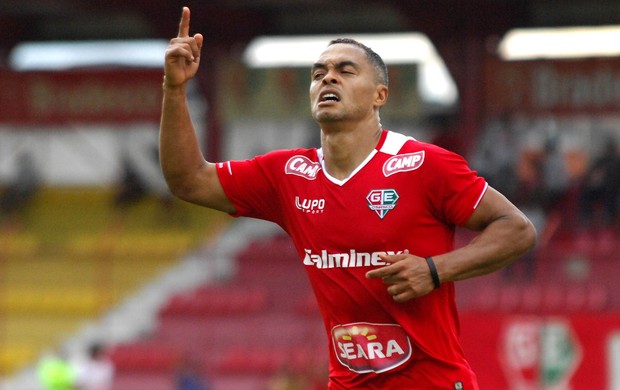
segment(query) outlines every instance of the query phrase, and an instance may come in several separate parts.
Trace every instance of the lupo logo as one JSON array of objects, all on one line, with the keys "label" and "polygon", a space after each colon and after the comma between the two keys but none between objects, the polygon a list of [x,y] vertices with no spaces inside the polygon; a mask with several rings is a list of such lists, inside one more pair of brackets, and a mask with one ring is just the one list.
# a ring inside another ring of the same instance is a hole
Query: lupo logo
[{"label": "lupo logo", "polygon": [[301,210],[305,213],[309,213],[314,214],[323,212],[325,207],[325,199],[300,199],[298,195],[295,198],[295,205],[297,209]]}]

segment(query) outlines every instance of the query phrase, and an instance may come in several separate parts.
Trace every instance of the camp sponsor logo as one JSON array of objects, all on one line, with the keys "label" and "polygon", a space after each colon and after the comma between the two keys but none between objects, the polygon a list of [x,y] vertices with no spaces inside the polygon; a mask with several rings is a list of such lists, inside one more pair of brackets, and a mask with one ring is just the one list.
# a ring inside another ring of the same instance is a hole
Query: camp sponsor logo
[{"label": "camp sponsor logo", "polygon": [[290,158],[287,162],[285,166],[285,173],[299,176],[307,179],[312,180],[316,179],[318,173],[321,168],[320,163],[314,162],[308,158],[300,155],[297,155]]},{"label": "camp sponsor logo", "polygon": [[396,207],[396,203],[399,198],[399,196],[394,189],[378,189],[370,191],[366,198],[368,202],[370,209],[376,212],[378,216],[382,219],[385,217],[388,212]]},{"label": "camp sponsor logo", "polygon": [[383,173],[386,177],[395,174],[395,173],[411,171],[418,169],[422,165],[424,161],[425,153],[423,150],[418,152],[410,153],[401,155],[397,155],[390,158],[384,163],[383,168]]},{"label": "camp sponsor logo", "polygon": [[314,253],[309,249],[305,249],[305,255],[303,260],[303,264],[309,266],[314,266],[320,269],[339,268],[364,267],[375,266],[382,266],[387,264],[379,257],[381,253],[391,255],[404,253],[404,251],[396,251],[374,252],[370,253],[366,252],[358,252],[353,249],[345,253],[330,253],[326,250],[321,250],[320,253]]},{"label": "camp sponsor logo", "polygon": [[356,373],[382,373],[398,367],[409,360],[412,354],[412,348],[409,338],[400,325],[394,324],[378,324],[359,322],[343,325],[338,325],[332,328],[331,332],[333,344],[338,361],[344,366]]},{"label": "camp sponsor logo", "polygon": [[315,214],[323,212],[325,207],[325,199],[301,199],[298,195],[295,198],[295,205],[297,209],[301,210],[305,213]]}]

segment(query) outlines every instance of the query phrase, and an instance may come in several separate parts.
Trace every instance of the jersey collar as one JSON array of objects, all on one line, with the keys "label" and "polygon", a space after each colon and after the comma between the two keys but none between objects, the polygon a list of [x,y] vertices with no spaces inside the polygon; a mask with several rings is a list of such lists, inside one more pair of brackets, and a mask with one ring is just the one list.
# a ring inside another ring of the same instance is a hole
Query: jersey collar
[{"label": "jersey collar", "polygon": [[384,129],[378,142],[376,147],[370,153],[351,173],[347,178],[341,180],[334,177],[330,175],[326,169],[323,152],[322,148],[317,149],[317,157],[321,165],[323,173],[328,180],[339,186],[343,186],[347,182],[369,162],[380,151],[384,148],[386,140],[390,132]]}]

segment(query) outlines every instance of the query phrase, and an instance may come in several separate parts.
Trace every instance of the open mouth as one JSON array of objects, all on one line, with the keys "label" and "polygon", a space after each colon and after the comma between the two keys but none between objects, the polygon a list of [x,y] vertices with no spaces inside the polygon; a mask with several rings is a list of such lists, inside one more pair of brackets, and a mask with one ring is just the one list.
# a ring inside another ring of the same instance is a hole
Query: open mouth
[{"label": "open mouth", "polygon": [[339,102],[340,100],[340,99],[336,94],[332,93],[327,93],[323,95],[322,95],[320,99],[320,102],[330,102],[328,101]]}]

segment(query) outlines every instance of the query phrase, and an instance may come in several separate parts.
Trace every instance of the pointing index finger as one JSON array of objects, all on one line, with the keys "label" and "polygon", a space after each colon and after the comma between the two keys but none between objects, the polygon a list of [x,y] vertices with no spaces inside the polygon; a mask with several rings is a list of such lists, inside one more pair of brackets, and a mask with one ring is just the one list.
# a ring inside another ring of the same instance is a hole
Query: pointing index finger
[{"label": "pointing index finger", "polygon": [[398,272],[398,270],[391,266],[405,259],[404,255],[408,255],[410,251],[406,250],[401,253],[394,255],[388,255],[387,253],[383,253],[379,254],[380,259],[384,261],[387,264],[381,267],[371,270],[366,273],[366,277],[370,279],[377,278],[384,278],[392,275]]},{"label": "pointing index finger", "polygon": [[182,12],[182,16],[179,24],[179,28],[178,37],[180,38],[189,37],[190,17],[190,11],[188,7],[183,7]]}]

